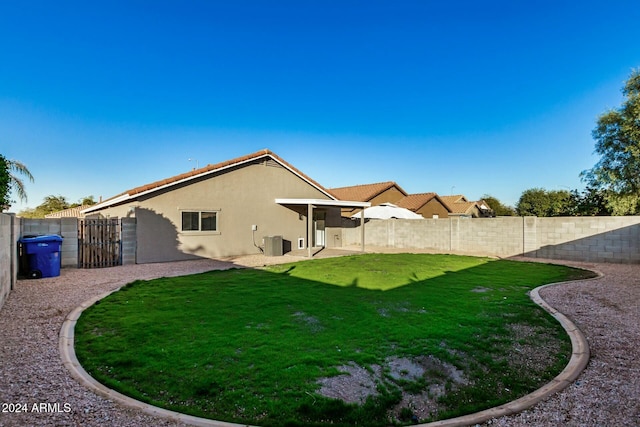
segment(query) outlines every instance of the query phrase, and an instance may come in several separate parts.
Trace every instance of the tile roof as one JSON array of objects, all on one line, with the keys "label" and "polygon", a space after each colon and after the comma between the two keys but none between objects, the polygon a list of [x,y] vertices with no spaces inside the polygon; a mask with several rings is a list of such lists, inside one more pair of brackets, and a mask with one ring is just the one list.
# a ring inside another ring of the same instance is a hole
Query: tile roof
[{"label": "tile roof", "polygon": [[213,164],[162,180],[134,188],[124,192],[131,196],[171,184],[183,181],[195,177],[239,164],[265,157],[271,157],[278,161],[326,193],[329,193],[328,190],[287,162],[268,149],[264,149],[254,153],[215,164]]},{"label": "tile roof", "polygon": [[468,201],[465,197],[464,195],[451,195],[447,196],[439,196],[442,201],[447,205],[456,203],[461,202],[466,202]]},{"label": "tile roof", "polygon": [[414,211],[414,212],[418,210],[431,200],[434,198],[439,198],[435,192],[431,192],[425,193],[410,194],[399,200],[396,204],[397,206],[405,208]]},{"label": "tile roof", "polygon": [[487,202],[483,199],[481,199],[476,202],[481,210],[488,210],[492,211],[493,210]]},{"label": "tile roof", "polygon": [[451,203],[446,206],[450,209],[451,213],[458,214],[465,214],[470,212],[470,210],[477,204],[474,202],[458,202],[454,203]]},{"label": "tile roof", "polygon": [[399,191],[405,195],[407,194],[403,189],[394,182],[390,181],[377,183],[357,185],[353,186],[334,188],[329,190],[332,194],[340,200],[365,201],[369,201],[385,191],[395,186]]},{"label": "tile roof", "polygon": [[81,211],[88,208],[93,205],[80,205],[82,206],[73,207],[58,211],[45,215],[45,218],[80,218],[84,216]]},{"label": "tile roof", "polygon": [[468,213],[475,205],[476,207],[476,202],[472,202],[468,201],[464,195],[452,195],[448,196],[440,196],[440,198],[444,203],[451,213],[456,214],[464,214]]},{"label": "tile roof", "polygon": [[89,208],[86,212],[100,209],[141,194],[146,193],[169,186],[187,181],[238,165],[265,158],[271,158],[308,182],[333,199],[336,199],[332,192],[321,185],[268,149],[264,149],[254,153],[218,163],[210,165],[168,178],[133,188]]},{"label": "tile roof", "polygon": [[440,198],[450,210],[453,214],[465,214],[469,213],[473,207],[477,207],[479,210],[485,214],[489,211],[489,214],[492,210],[491,207],[483,200],[473,201],[469,201],[462,195],[454,195],[452,196],[440,196]]}]

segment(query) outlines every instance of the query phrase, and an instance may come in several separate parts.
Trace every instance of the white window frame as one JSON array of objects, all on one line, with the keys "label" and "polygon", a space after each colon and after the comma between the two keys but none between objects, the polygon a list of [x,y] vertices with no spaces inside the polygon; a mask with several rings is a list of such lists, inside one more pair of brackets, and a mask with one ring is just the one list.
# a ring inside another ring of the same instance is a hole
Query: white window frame
[{"label": "white window frame", "polygon": [[[180,233],[182,234],[213,235],[217,235],[221,234],[220,229],[220,209],[189,209],[185,208],[183,209],[179,209],[179,215]],[[198,213],[198,230],[183,230],[183,213]],[[211,213],[215,214],[215,223],[216,227],[215,230],[202,230],[202,213]]]}]

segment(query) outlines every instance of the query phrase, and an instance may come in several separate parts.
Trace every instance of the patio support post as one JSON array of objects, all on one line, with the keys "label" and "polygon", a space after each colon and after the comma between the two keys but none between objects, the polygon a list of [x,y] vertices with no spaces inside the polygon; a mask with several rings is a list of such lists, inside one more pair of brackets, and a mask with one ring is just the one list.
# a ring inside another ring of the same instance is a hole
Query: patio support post
[{"label": "patio support post", "polygon": [[[361,209],[361,251],[365,252],[365,209],[371,206],[370,202],[344,201],[332,199],[294,199],[276,198],[275,203],[279,204],[295,211],[301,218],[304,213],[304,207],[306,204],[307,230],[307,257],[312,259],[313,253],[313,248],[317,224],[314,223],[314,209],[318,208],[322,209],[326,207],[341,208],[354,208],[356,212],[351,218],[356,219],[357,214],[357,209]],[[322,242],[323,246],[327,242]]]},{"label": "patio support post", "polygon": [[312,242],[313,236],[312,238],[313,230],[313,205],[309,203],[307,206],[307,242],[308,254],[308,258],[312,258]]},{"label": "patio support post", "polygon": [[361,211],[361,227],[360,225],[361,231],[361,250],[364,254],[365,250],[365,208],[363,207]]}]

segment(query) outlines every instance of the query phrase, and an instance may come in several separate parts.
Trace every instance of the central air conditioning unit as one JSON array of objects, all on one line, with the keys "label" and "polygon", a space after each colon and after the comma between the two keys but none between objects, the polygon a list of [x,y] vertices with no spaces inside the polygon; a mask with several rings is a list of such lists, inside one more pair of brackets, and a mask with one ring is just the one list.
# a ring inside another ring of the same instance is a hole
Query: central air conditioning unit
[{"label": "central air conditioning unit", "polygon": [[267,256],[283,256],[283,240],[282,236],[264,236],[264,254]]}]

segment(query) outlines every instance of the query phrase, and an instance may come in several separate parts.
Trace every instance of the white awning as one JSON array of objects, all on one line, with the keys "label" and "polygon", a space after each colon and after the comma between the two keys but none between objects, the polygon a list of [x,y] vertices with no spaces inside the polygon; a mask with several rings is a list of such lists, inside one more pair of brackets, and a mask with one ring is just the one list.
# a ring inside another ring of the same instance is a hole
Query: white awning
[{"label": "white awning", "polygon": [[[385,203],[370,208],[365,211],[365,218],[372,219],[424,219],[422,215],[417,214],[407,209],[399,207],[390,203]],[[359,212],[351,216],[351,218],[362,218],[362,212]]]},{"label": "white awning", "polygon": [[[312,258],[312,251],[311,238],[313,230],[313,211],[315,208],[328,207],[353,208],[358,208],[364,211],[371,206],[371,202],[348,201],[325,199],[312,199],[279,198],[275,199],[276,203],[297,211],[301,207],[306,207],[307,235],[307,242],[308,258]],[[365,221],[361,221],[360,227],[361,229],[361,241],[362,251],[365,252]],[[292,208],[293,205],[297,208]]]},{"label": "white awning", "polygon": [[307,199],[285,198],[278,198],[274,200],[277,204],[286,205],[303,205],[324,206],[328,206],[350,208],[366,208],[371,206],[371,202],[347,201],[340,200],[320,199]]}]

